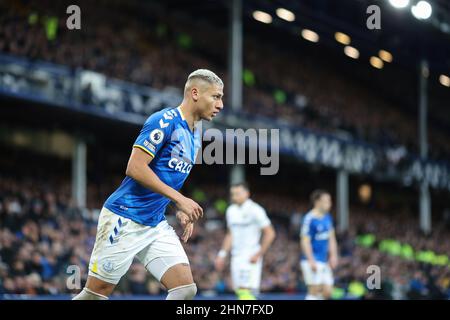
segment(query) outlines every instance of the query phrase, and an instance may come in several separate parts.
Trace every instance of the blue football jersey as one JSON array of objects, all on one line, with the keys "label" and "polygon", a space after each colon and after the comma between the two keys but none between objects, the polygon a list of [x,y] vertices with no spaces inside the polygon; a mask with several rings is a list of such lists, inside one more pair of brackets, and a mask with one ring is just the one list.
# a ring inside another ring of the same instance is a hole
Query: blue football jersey
[{"label": "blue football jersey", "polygon": [[[168,109],[164,109],[151,115],[146,121],[133,146],[142,150],[153,157],[149,166],[164,183],[176,190],[180,189],[188,176],[195,162],[198,150],[201,146],[201,135],[198,129],[191,130],[181,111],[180,107]],[[149,226],[155,226],[165,218],[165,210],[171,200],[144,187],[133,179],[127,176],[116,191],[106,200],[104,206],[113,212],[141,224]]]},{"label": "blue football jersey", "polygon": [[[314,215],[311,210],[304,217],[301,229],[301,236],[307,236],[310,238],[312,249],[313,255],[316,261],[323,262],[328,262],[329,243],[329,239],[332,231],[334,230],[332,216],[328,213],[321,217]],[[302,253],[302,260],[307,260],[306,256]]]}]

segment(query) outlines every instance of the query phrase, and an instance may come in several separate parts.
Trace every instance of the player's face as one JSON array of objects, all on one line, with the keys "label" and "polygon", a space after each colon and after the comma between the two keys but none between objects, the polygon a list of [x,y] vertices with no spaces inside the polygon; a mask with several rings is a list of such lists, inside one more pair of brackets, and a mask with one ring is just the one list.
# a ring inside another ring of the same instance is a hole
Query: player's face
[{"label": "player's face", "polygon": [[320,211],[321,211],[324,213],[329,212],[332,206],[332,202],[331,197],[329,194],[323,194],[317,202],[317,205]]},{"label": "player's face", "polygon": [[198,103],[199,109],[199,114],[200,118],[205,120],[210,121],[223,109],[223,103],[222,99],[223,95],[223,87],[215,84],[209,84],[204,86],[200,92]]},{"label": "player's face", "polygon": [[232,187],[230,190],[230,194],[231,200],[232,202],[239,205],[245,202],[249,197],[249,193],[244,187],[240,186],[235,186],[237,187]]}]

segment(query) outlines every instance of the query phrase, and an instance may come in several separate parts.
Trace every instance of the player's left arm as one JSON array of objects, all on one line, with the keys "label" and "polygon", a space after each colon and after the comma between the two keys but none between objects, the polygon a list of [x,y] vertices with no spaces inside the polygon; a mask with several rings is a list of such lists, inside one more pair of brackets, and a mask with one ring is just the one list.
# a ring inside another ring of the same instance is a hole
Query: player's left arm
[{"label": "player's left arm", "polygon": [[263,257],[273,242],[276,236],[276,233],[274,228],[272,224],[270,224],[262,229],[262,235],[261,244],[260,255]]},{"label": "player's left arm", "polygon": [[261,242],[261,248],[255,255],[254,254],[250,260],[251,263],[256,263],[260,258],[264,256],[276,237],[276,233],[274,228],[266,214],[265,210],[261,209],[256,211],[256,220],[261,229],[262,233]]},{"label": "player's left arm", "polygon": [[338,261],[338,250],[336,237],[334,228],[330,231],[329,246],[329,263],[332,269],[334,269],[337,267]]}]

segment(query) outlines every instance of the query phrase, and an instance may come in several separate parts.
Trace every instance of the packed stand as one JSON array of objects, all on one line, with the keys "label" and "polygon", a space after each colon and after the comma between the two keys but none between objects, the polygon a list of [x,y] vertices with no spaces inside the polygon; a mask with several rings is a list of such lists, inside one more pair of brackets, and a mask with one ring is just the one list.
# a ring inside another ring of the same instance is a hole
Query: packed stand
[{"label": "packed stand", "polygon": [[[74,206],[70,196],[70,184],[67,175],[68,164],[62,160],[27,154],[26,159],[19,160],[12,156],[1,160],[2,168],[10,168],[24,161],[41,165],[39,173],[31,166],[22,165],[24,171],[4,170],[0,175],[0,292],[4,294],[22,294],[35,295],[76,293],[78,289],[67,289],[67,279],[71,275],[69,266],[77,266],[83,284],[86,280],[88,263],[95,239],[98,215],[103,202],[116,185],[89,184],[89,195],[87,209],[82,209]],[[358,244],[358,236],[370,233],[376,235],[377,242],[387,238],[410,244],[416,251],[431,250],[441,255],[449,255],[450,223],[440,223],[434,227],[432,235],[425,237],[418,231],[417,222],[407,213],[392,216],[373,210],[352,207],[350,229],[345,233],[338,233],[340,262],[335,274],[337,290],[336,297],[340,297],[339,290],[356,297],[393,299],[418,298],[444,298],[450,295],[450,265],[436,265],[391,255],[380,250],[379,242],[369,247]],[[277,232],[277,237],[264,259],[264,265],[261,289],[262,293],[304,293],[306,289],[299,268],[300,249],[298,236],[302,217],[309,208],[306,198],[262,193],[256,187],[252,197],[266,208]],[[228,267],[223,274],[214,270],[214,260],[220,248],[225,232],[224,213],[228,203],[227,189],[220,185],[207,185],[191,180],[185,193],[201,204],[205,211],[205,218],[196,225],[192,238],[184,246],[189,257],[194,278],[203,296],[232,293]],[[113,294],[153,295],[164,294],[163,288],[145,269],[143,265],[135,261]],[[382,276],[382,290],[366,290],[363,285],[367,277],[367,267],[371,265],[380,265]],[[166,214],[170,223],[180,235],[182,230],[174,218],[173,205]]]},{"label": "packed stand", "polygon": [[[69,3],[62,1],[57,3],[51,2],[7,1],[0,17],[0,52],[101,72],[109,76],[157,88],[173,87],[182,88],[187,74],[196,68],[204,67],[211,68],[227,79],[226,64],[226,40],[213,45],[217,38],[227,39],[226,29],[217,28],[212,24],[205,28],[205,21],[196,21],[165,9],[155,14],[152,9],[136,2],[96,3],[86,1],[79,3],[83,10],[83,29],[75,31],[66,30],[65,9]],[[253,34],[246,34],[244,62],[245,67],[244,110],[250,114],[275,117],[287,124],[304,127],[319,132],[335,134],[345,139],[354,138],[391,147],[400,147],[418,153],[416,130],[416,119],[407,112],[401,111],[390,102],[380,97],[353,79],[331,67],[322,67],[321,59],[303,53],[300,60],[296,53],[281,50],[271,43],[266,43]],[[447,131],[431,127],[430,138],[430,156],[440,160],[449,158],[450,148]],[[56,19],[56,27],[49,27],[49,20],[45,20],[45,14]],[[91,13],[104,10],[109,14],[101,15]]]}]

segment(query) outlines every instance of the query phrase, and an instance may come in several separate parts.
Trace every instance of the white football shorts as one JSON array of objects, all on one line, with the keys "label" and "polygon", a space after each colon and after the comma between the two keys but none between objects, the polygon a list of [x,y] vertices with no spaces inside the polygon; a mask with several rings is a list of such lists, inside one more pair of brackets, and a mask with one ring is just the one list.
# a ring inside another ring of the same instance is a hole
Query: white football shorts
[{"label": "white football shorts", "polygon": [[189,264],[188,258],[174,229],[164,220],[154,227],[139,224],[129,219],[118,215],[103,207],[100,213],[97,230],[96,239],[89,265],[89,275],[109,283],[117,284],[123,275],[127,272],[131,265],[135,256],[142,262],[148,271],[159,281],[167,270],[174,265],[182,263]]},{"label": "white football shorts", "polygon": [[231,264],[231,272],[233,287],[234,290],[241,288],[250,289],[259,292],[262,273],[263,259],[261,258],[255,263],[250,263],[250,256],[245,255],[243,256],[232,256],[230,264]]},{"label": "white football shorts", "polygon": [[332,271],[330,267],[327,263],[316,261],[317,268],[316,272],[313,271],[308,261],[303,259],[301,262],[301,268],[303,275],[304,281],[307,286],[314,285],[324,285],[333,286],[334,282]]}]

